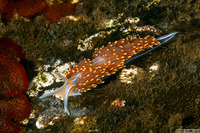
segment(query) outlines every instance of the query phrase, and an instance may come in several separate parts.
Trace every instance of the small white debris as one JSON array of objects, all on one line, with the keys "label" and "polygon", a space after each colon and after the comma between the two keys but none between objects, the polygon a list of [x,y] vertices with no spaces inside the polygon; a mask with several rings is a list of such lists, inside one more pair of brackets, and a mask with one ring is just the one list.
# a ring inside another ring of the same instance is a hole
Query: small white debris
[{"label": "small white debris", "polygon": [[152,65],[149,69],[149,72],[157,71],[159,67],[159,65],[157,64]]}]

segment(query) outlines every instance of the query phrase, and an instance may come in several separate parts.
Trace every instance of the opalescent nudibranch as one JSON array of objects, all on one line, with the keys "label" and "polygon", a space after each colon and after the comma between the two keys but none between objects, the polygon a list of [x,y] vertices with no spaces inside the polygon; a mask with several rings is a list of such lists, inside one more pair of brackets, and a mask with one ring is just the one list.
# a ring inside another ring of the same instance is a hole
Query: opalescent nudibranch
[{"label": "opalescent nudibranch", "polygon": [[68,115],[70,115],[67,104],[68,102],[68,97],[71,96],[81,95],[81,92],[85,92],[91,89],[92,88],[96,87],[97,84],[99,84],[103,83],[102,79],[104,79],[111,74],[114,74],[117,70],[122,68],[125,67],[124,65],[132,60],[137,58],[147,53],[160,46],[169,40],[177,34],[177,32],[176,32],[163,36],[162,36],[158,38],[157,39],[153,37],[147,36],[143,38],[121,39],[121,40],[110,43],[105,47],[101,47],[100,49],[95,49],[95,51],[93,55],[92,60],[88,59],[85,59],[81,61],[72,68],[71,68],[65,73],[66,77],[62,77],[65,81],[63,85],[59,88],[58,89],[51,92],[45,94],[38,98],[40,98],[40,99],[53,95],[60,95],[64,100],[64,108]]}]

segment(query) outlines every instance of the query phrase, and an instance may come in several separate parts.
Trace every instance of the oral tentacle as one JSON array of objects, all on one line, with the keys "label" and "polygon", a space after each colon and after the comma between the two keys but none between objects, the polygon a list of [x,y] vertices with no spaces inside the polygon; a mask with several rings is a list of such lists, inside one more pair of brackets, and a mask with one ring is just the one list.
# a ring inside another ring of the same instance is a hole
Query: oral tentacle
[{"label": "oral tentacle", "polygon": [[61,74],[57,72],[56,75],[61,78],[61,79],[65,81],[66,79],[67,78],[61,75]]},{"label": "oral tentacle", "polygon": [[68,109],[68,102],[69,92],[71,91],[73,87],[68,88],[66,85],[65,91],[64,104],[64,108],[68,116],[69,114],[70,116],[70,113]]},{"label": "oral tentacle", "polygon": [[64,87],[64,85],[59,88],[55,90],[42,95],[42,96],[39,97],[39,99],[40,99],[53,95],[58,94],[60,90]]}]

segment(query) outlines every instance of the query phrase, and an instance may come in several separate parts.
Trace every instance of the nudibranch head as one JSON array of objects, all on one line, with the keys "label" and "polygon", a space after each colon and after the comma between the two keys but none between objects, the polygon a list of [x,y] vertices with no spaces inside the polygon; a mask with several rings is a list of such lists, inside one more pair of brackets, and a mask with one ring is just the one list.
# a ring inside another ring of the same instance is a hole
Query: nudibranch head
[{"label": "nudibranch head", "polygon": [[79,78],[79,74],[77,74],[75,75],[70,78],[65,80],[64,85],[59,88],[51,92],[45,94],[38,98],[40,99],[44,98],[48,96],[55,95],[60,95],[64,100],[64,108],[68,115],[70,115],[68,108],[68,97],[71,96],[81,95],[82,94],[78,91],[77,91],[74,89],[80,79]]}]

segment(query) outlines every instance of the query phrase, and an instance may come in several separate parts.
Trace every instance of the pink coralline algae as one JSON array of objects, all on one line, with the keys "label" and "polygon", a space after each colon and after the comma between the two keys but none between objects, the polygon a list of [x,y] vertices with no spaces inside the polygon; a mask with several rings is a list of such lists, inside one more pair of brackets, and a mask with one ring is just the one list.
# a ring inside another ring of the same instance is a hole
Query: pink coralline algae
[{"label": "pink coralline algae", "polygon": [[28,100],[24,94],[28,85],[29,80],[27,76],[26,72],[24,68],[19,62],[19,60],[24,60],[25,58],[24,54],[22,52],[21,48],[15,43],[11,40],[6,38],[0,38],[0,91],[0,132],[11,133],[15,133],[19,132],[20,126],[20,121],[24,120],[25,118],[29,116],[30,112],[30,104]]}]

